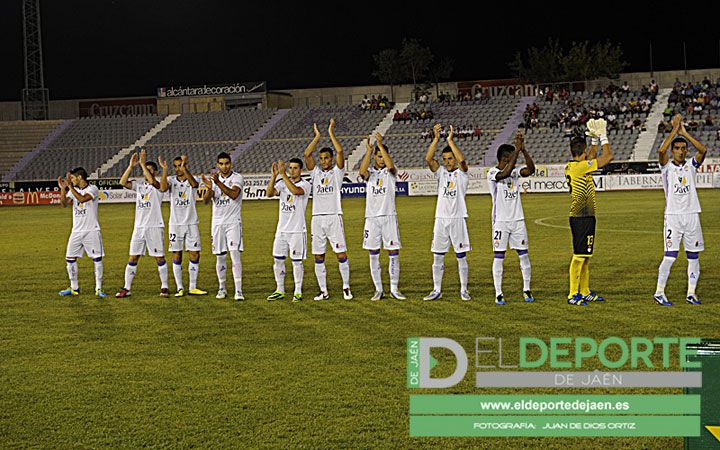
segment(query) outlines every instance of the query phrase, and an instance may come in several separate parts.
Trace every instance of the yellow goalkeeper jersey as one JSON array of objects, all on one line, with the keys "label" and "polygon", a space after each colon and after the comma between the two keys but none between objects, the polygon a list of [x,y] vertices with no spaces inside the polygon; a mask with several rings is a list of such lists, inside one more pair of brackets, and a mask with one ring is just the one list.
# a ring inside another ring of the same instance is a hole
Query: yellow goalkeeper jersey
[{"label": "yellow goalkeeper jersey", "polygon": [[595,216],[595,190],[591,172],[598,170],[597,159],[592,160],[574,161],[569,162],[565,168],[565,174],[571,196],[572,202],[569,216],[573,217],[582,217]]}]

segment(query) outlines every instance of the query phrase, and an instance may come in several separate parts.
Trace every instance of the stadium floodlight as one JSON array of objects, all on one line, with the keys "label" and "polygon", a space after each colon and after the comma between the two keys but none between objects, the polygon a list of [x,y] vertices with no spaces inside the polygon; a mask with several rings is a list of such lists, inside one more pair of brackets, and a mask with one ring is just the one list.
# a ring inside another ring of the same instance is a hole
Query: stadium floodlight
[{"label": "stadium floodlight", "polygon": [[22,9],[23,15],[24,57],[25,87],[22,92],[23,120],[48,120],[49,91],[44,85],[40,17],[39,0],[24,0]]}]

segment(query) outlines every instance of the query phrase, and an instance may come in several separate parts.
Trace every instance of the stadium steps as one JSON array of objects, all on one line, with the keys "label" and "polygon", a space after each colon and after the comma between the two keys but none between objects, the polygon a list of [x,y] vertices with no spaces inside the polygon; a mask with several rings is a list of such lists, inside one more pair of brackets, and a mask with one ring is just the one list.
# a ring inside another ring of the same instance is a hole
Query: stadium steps
[{"label": "stadium steps", "polygon": [[2,178],[3,182],[14,181],[18,173],[37,155],[44,150],[71,124],[72,120],[61,121],[57,120],[42,121],[8,122],[0,122],[0,160],[0,174],[5,174]]},{"label": "stadium steps", "polygon": [[231,154],[231,160],[235,160],[252,145],[261,141],[262,138],[266,136],[268,132],[290,112],[290,109],[278,109],[276,113],[268,120],[254,133],[244,142],[237,145]]},{"label": "stadium steps", "polygon": [[668,103],[668,99],[673,89],[666,88],[659,91],[655,101],[648,115],[645,125],[645,131],[641,132],[635,144],[630,160],[641,161],[647,161],[651,159],[651,154],[653,150],[653,145],[658,132],[658,126],[662,120],[664,110]]},{"label": "stadium steps", "polygon": [[[502,144],[509,143],[516,133],[520,124],[523,122],[523,115],[526,107],[537,101],[537,96],[523,96],[518,103],[501,131],[496,134],[495,138],[488,147],[488,150],[495,149]],[[488,167],[494,166],[496,157],[496,152],[490,151],[486,151],[483,156],[481,166]]]},{"label": "stadium steps", "polygon": [[92,178],[99,178],[104,175],[114,166],[121,161],[128,155],[145,144],[156,135],[181,115],[179,114],[170,114],[161,121],[131,145],[121,150],[103,164],[94,172],[89,176]]},{"label": "stadium steps", "polygon": [[[408,101],[404,103],[396,103],[395,108],[391,109],[370,134],[371,136],[371,145],[374,145],[376,141],[374,135],[379,132],[383,137],[393,124],[393,117],[396,112],[403,113],[410,104]],[[346,168],[354,168],[357,163],[365,156],[365,140],[363,139],[348,156]]]}]

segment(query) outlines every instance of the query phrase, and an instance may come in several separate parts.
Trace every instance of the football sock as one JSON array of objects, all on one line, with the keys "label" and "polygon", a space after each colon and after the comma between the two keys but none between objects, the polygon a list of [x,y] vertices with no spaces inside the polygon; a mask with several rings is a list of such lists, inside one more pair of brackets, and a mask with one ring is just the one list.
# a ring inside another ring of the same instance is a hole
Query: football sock
[{"label": "football sock", "polygon": [[531,265],[529,255],[527,250],[522,250],[518,252],[520,267],[523,278],[523,291],[527,291],[530,290],[531,276]]},{"label": "football sock", "polygon": [[96,290],[102,289],[102,282],[104,269],[103,264],[101,256],[100,258],[93,258],[94,263],[95,285]]},{"label": "football sock", "polygon": [[678,252],[667,251],[665,254],[658,271],[658,278],[655,296],[659,296],[664,294],[666,283],[669,277],[671,268],[676,259]]},{"label": "football sock", "polygon": [[579,287],[579,291],[581,295],[586,296],[590,294],[589,281],[589,267],[590,257],[585,257],[583,263],[580,275]]},{"label": "football sock", "polygon": [[124,288],[130,291],[133,280],[136,273],[137,267],[137,262],[128,262],[125,272],[125,281]]},{"label": "football sock", "polygon": [[694,295],[700,273],[699,254],[696,252],[687,252],[688,266],[688,295]]},{"label": "football sock", "polygon": [[159,275],[161,282],[161,288],[166,289],[168,288],[168,268],[165,260],[161,262],[158,262],[158,269]]},{"label": "football sock", "polygon": [[190,259],[189,264],[189,290],[193,290],[197,288],[197,281],[199,270],[199,258],[196,262]]},{"label": "football sock", "polygon": [[502,279],[503,273],[504,253],[496,252],[494,255],[493,263],[492,267],[493,279],[496,293],[496,297],[502,294]]},{"label": "football sock", "polygon": [[77,264],[76,260],[72,260],[66,259],[66,265],[67,271],[70,281],[70,288],[77,291],[79,287],[78,282],[78,275]]},{"label": "football sock", "polygon": [[346,255],[342,260],[339,260],[339,269],[341,276],[343,284],[343,289],[350,289],[349,279],[350,273],[349,263]]},{"label": "football sock", "polygon": [[570,292],[568,298],[572,297],[579,292],[580,277],[584,263],[585,258],[578,256],[573,256],[570,266],[569,272],[570,274]]},{"label": "football sock", "polygon": [[219,289],[225,290],[226,286],[226,269],[227,271],[226,262],[226,254],[225,253],[217,255],[216,270],[217,275],[219,283]]},{"label": "football sock", "polygon": [[319,287],[320,291],[327,294],[326,273],[326,269],[324,261],[324,258],[319,260],[317,258],[315,261],[315,272]]},{"label": "football sock", "polygon": [[379,251],[369,251],[370,268],[371,276],[376,291],[379,292],[383,290],[380,261],[379,258]]},{"label": "football sock", "polygon": [[399,276],[400,272],[399,263],[399,251],[392,251],[388,253],[389,255],[389,264],[388,268],[390,277],[391,292],[397,292],[399,289]]},{"label": "football sock", "polygon": [[302,286],[304,274],[304,268],[302,260],[292,260],[293,268],[293,272],[295,284],[295,293],[302,294]]},{"label": "football sock", "polygon": [[232,262],[232,270],[235,288],[235,293],[242,293],[242,267],[241,256],[240,251],[236,250],[231,250],[230,254]]},{"label": "football sock", "polygon": [[465,253],[456,254],[458,266],[458,270],[460,281],[460,285],[461,291],[467,291],[468,279],[468,273],[469,269],[467,259]]},{"label": "football sock", "polygon": [[173,273],[176,283],[177,290],[184,290],[184,287],[182,277],[182,261],[179,261],[173,260]]},{"label": "football sock", "polygon": [[432,267],[433,278],[434,290],[441,291],[442,281],[444,273],[444,254],[440,253],[434,253],[434,259]]},{"label": "football sock", "polygon": [[273,268],[276,282],[276,292],[285,292],[284,286],[285,272],[285,257],[274,257],[274,264]]}]

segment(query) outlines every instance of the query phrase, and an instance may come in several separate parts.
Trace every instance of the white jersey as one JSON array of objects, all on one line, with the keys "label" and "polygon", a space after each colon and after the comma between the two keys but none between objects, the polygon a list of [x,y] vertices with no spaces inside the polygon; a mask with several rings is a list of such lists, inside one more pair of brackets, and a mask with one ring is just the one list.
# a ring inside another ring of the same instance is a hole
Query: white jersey
[{"label": "white jersey", "polygon": [[701,213],[701,209],[696,189],[696,172],[700,165],[693,157],[690,162],[686,161],[683,165],[678,166],[671,159],[665,166],[661,166],[661,170],[666,201],[665,215]]},{"label": "white jersey", "polygon": [[243,177],[238,173],[232,171],[228,177],[219,176],[219,181],[223,183],[227,188],[232,189],[236,186],[240,186],[240,192],[237,198],[233,200],[222,191],[217,185],[213,184],[213,210],[212,225],[241,223],[241,209],[242,201]]},{"label": "white jersey", "polygon": [[393,175],[387,168],[379,169],[372,167],[369,170],[369,175],[366,181],[366,208],[365,217],[393,216],[396,215],[395,200],[396,175]]},{"label": "white jersey", "polygon": [[135,228],[158,227],[164,227],[164,222],[161,209],[161,205],[163,197],[163,193],[152,185],[144,181],[133,181],[131,189],[136,192],[136,201]]},{"label": "white jersey", "polygon": [[502,171],[498,167],[493,167],[487,172],[487,176],[489,187],[493,202],[492,221],[493,225],[496,221],[515,221],[524,219],[524,215],[520,198],[519,183],[521,168],[515,167],[508,177],[500,180],[496,180],[496,175]]},{"label": "white jersey", "polygon": [[469,174],[459,169],[448,172],[442,164],[434,174],[438,180],[438,191],[435,218],[468,218],[465,197],[469,180]]},{"label": "white jersey", "polygon": [[341,190],[344,174],[344,170],[336,166],[327,171],[323,171],[317,164],[311,172],[310,171],[313,195],[313,201],[312,216],[316,215],[343,214],[341,204]]},{"label": "white jersey", "polygon": [[168,185],[168,189],[170,196],[170,214],[169,225],[189,225],[198,224],[199,222],[196,210],[197,187],[192,187],[187,179],[183,181],[179,180],[175,175],[167,178]]},{"label": "white jersey", "polygon": [[302,179],[294,183],[298,187],[304,190],[304,195],[295,195],[290,192],[284,180],[276,181],[275,188],[279,194],[279,217],[276,232],[297,233],[306,232],[305,214],[310,192],[312,188],[310,183]]},{"label": "white jersey", "polygon": [[73,203],[73,223],[72,232],[83,232],[96,230],[100,230],[97,213],[99,200],[99,189],[94,185],[89,185],[82,189],[74,188],[81,196],[88,194],[92,196],[91,200],[81,204],[69,190],[66,195]]}]

